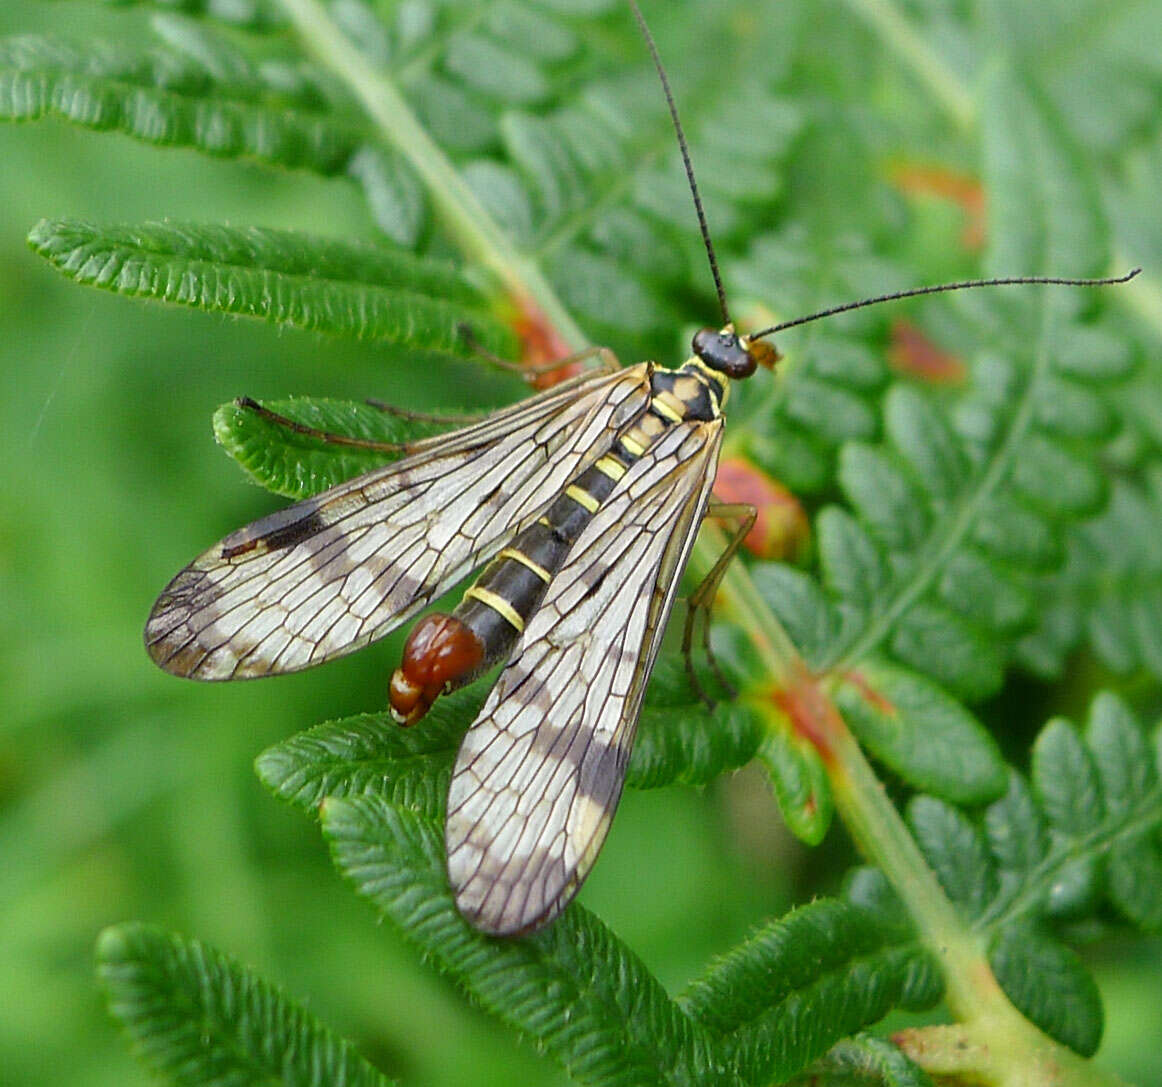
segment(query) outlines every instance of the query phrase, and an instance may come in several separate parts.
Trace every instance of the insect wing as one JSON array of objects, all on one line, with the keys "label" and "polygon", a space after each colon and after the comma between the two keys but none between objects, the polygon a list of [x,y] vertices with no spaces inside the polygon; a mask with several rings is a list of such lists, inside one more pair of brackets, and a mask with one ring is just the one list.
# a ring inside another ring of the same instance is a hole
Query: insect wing
[{"label": "insect wing", "polygon": [[446,832],[449,876],[460,911],[476,927],[496,935],[515,935],[543,925],[563,911],[588,873],[605,838],[620,796],[644,690],[674,597],[710,493],[721,435],[721,420],[673,427],[633,466],[578,539],[460,748],[450,788]]},{"label": "insect wing", "polygon": [[145,630],[147,648],[157,664],[175,674],[206,680],[226,680],[297,671],[363,646],[399,625],[536,517],[568,481],[607,451],[619,430],[646,407],[649,395],[649,365],[643,364],[616,373],[583,376],[463,429],[416,443],[410,456],[261,519],[225,538],[179,573],[157,600]]}]

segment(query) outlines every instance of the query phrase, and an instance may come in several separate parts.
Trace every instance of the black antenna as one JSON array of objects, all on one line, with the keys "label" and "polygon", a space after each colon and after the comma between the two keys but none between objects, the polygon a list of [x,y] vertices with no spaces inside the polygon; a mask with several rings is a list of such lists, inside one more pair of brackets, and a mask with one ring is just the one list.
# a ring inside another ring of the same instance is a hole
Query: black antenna
[{"label": "black antenna", "polygon": [[660,79],[679,145],[701,232],[711,269],[725,326],[731,324],[725,293],[707,223],[684,132],[667,76],[651,33],[635,0],[628,0],[651,56]]},{"label": "black antenna", "polygon": [[759,339],[809,322],[857,309],[895,300],[918,296],[973,288],[1012,285],[1058,285],[1092,287],[1126,283],[1142,272],[1140,266],[1118,277],[1087,279],[1029,276],[970,280],[910,289],[843,304],[775,325],[749,336],[749,340]]}]

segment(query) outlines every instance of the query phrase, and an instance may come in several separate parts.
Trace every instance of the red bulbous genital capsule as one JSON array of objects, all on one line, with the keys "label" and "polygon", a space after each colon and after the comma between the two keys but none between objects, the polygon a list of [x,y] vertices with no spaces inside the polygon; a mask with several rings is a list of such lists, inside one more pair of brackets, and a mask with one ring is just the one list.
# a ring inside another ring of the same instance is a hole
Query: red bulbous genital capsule
[{"label": "red bulbous genital capsule", "polygon": [[405,644],[401,664],[392,675],[389,687],[389,705],[393,718],[402,725],[411,725],[422,718],[440,694],[461,685],[477,670],[483,661],[484,647],[475,633],[454,615],[434,614],[426,617],[413,628]]}]

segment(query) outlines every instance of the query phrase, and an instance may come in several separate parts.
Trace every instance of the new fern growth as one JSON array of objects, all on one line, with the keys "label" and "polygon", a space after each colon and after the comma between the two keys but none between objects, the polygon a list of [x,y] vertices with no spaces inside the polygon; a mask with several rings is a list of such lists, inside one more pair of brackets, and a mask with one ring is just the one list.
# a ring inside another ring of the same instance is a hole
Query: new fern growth
[{"label": "new fern growth", "polygon": [[[1076,946],[1111,929],[1162,927],[1162,748],[1152,723],[1162,671],[1162,503],[1156,286],[1135,284],[1120,298],[1042,289],[943,297],[914,306],[930,336],[957,354],[964,382],[930,386],[887,365],[888,312],[864,311],[788,335],[777,376],[756,378],[731,406],[726,452],[794,488],[811,515],[812,552],[804,562],[736,562],[720,590],[712,644],[737,693],[708,710],[691,691],[679,653],[663,652],[649,690],[626,780],[635,788],[710,784],[757,758],[791,832],[818,845],[838,815],[864,856],[835,893],[764,921],[673,995],[625,942],[580,904],[546,930],[513,942],[482,937],[458,915],[447,885],[440,829],[455,749],[485,694],[477,685],[443,699],[419,728],[403,731],[377,711],[326,722],[281,741],[256,760],[262,783],[320,825],[336,868],[439,972],[582,1084],[930,1084],[932,1076],[1007,1087],[1115,1082],[1092,1058],[1102,1040],[1103,1002]],[[665,106],[629,15],[616,0],[363,1],[136,0],[105,13],[105,38],[36,33],[0,40],[0,118],[25,122],[50,117],[145,143],[346,181],[369,226],[363,239],[330,238],[261,225],[151,221],[131,225],[48,218],[30,229],[32,250],[81,285],[314,333],[322,344],[370,341],[403,364],[448,374],[587,338],[636,357],[671,360],[715,304]],[[882,145],[975,171],[990,212],[984,273],[1094,275],[1123,262],[1135,193],[1122,175],[1141,116],[1109,116],[1076,96],[1082,72],[1006,11],[909,15],[859,0],[816,17],[809,6],[718,0],[657,8],[657,32],[671,65],[734,310],[784,315],[975,269],[975,257],[923,242],[944,214],[911,206],[883,180]],[[97,943],[100,984],[140,1058],[168,1083],[392,1083],[273,985],[200,943],[132,923],[107,930]],[[214,415],[214,436],[252,481],[301,499],[388,462],[391,453],[327,443],[229,403]],[[996,701],[1019,668],[1052,682],[1077,665],[1079,646],[1136,683],[1119,696],[1088,675],[1053,703],[1091,704],[1084,729],[1056,717],[1020,752],[1036,722]],[[395,444],[440,427],[324,395],[263,402],[306,428]],[[866,86],[908,100],[915,124],[869,114]],[[1110,60],[1129,47],[1118,38],[1102,62],[1146,94],[1149,72]],[[979,74],[970,87],[934,43],[942,42]],[[693,561],[705,571],[716,553],[707,543]]]}]

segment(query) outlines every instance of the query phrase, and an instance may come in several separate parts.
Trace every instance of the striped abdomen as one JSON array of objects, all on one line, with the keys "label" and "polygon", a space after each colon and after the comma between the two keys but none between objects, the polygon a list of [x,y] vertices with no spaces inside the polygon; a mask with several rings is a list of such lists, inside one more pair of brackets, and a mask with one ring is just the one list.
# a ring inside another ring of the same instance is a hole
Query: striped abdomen
[{"label": "striped abdomen", "polygon": [[717,397],[700,374],[688,366],[676,371],[659,370],[652,375],[653,395],[646,411],[618,437],[610,450],[564,489],[543,517],[520,533],[485,569],[452,614],[431,614],[418,623],[408,637],[400,666],[392,675],[389,697],[392,716],[405,726],[420,720],[438,696],[467,684],[507,656],[529,620],[539,606],[552,577],[561,567],[579,535],[634,461],[640,458],[668,427],[688,419],[717,415]]}]

